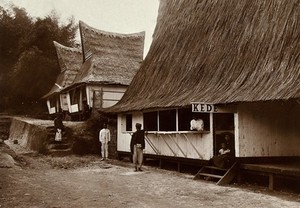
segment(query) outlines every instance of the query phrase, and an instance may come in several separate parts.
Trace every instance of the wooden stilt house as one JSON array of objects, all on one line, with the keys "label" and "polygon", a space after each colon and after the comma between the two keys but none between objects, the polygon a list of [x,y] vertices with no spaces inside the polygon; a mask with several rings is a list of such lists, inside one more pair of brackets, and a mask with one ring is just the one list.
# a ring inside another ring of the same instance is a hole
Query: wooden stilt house
[{"label": "wooden stilt house", "polygon": [[82,54],[80,49],[72,48],[64,46],[54,41],[54,44],[56,49],[60,70],[61,71],[57,78],[55,83],[51,89],[47,94],[42,97],[47,100],[47,105],[49,114],[53,117],[57,113],[61,111],[69,111],[67,102],[68,98],[68,94],[64,93],[60,93],[63,89],[71,85],[80,69],[82,62]]},{"label": "wooden stilt house", "polygon": [[[151,47],[143,63],[120,102],[106,111],[118,114],[118,151],[120,155],[129,153],[131,133],[135,130],[134,126],[137,122],[142,124],[142,128],[147,131],[145,155],[149,157],[172,159],[179,161],[192,161],[198,164],[210,160],[218,151],[221,141],[227,133],[232,139],[233,145],[233,152],[236,158],[258,162],[266,159],[291,158],[300,156],[300,81],[300,5],[298,0],[284,1],[280,0],[268,1],[233,0],[215,1],[199,1],[161,0],[157,23]],[[204,121],[204,129],[200,131],[190,131],[189,124],[194,115]]]},{"label": "wooden stilt house", "polygon": [[71,85],[62,91],[69,95],[68,100],[68,107],[72,117],[77,120],[81,120],[84,109],[84,105],[88,105],[89,109],[100,109],[109,107],[117,103],[123,95],[140,65],[143,59],[143,53],[145,33],[143,32],[131,34],[123,34],[107,32],[93,28],[81,21],[79,23],[82,46],[83,63],[79,72]]}]

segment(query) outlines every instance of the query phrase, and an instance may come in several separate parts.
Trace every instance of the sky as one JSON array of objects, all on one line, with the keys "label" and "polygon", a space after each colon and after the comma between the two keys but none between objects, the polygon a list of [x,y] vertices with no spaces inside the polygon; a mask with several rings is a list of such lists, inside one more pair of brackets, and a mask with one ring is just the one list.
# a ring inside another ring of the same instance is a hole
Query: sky
[{"label": "sky", "polygon": [[[0,0],[0,5],[6,8],[12,3],[18,7],[25,8],[28,14],[32,17],[43,17],[49,14],[54,9],[60,17],[62,22],[66,21],[73,15],[77,23],[81,20],[90,26],[100,30],[111,32],[122,33],[128,34],[129,33],[134,33],[144,31],[146,31],[144,57],[149,49],[152,39],[152,35],[155,27],[159,2],[159,0]],[[78,38],[79,36],[79,30],[78,32]]]}]

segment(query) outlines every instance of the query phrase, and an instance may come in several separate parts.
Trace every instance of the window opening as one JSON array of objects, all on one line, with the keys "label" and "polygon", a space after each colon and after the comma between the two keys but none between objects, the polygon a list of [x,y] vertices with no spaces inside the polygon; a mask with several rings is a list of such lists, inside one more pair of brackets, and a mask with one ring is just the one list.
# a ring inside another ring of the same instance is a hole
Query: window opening
[{"label": "window opening", "polygon": [[221,147],[221,144],[225,142],[225,137],[227,137],[229,141],[226,143],[228,143],[227,146],[231,151],[231,152],[234,156],[235,152],[234,145],[234,114],[232,113],[218,113],[214,114],[214,120],[213,118],[214,123],[215,139],[215,146],[214,150],[216,155]]},{"label": "window opening", "polygon": [[159,111],[159,131],[176,131],[176,110],[174,109],[175,110],[171,110]]},{"label": "window opening", "polygon": [[209,131],[210,129],[210,114],[208,113],[193,113],[191,108],[180,108],[182,109],[178,109],[178,130],[181,131],[190,131],[190,123],[193,118],[197,120],[197,119],[201,119],[203,121],[204,125],[204,131]]},{"label": "window opening", "polygon": [[70,92],[71,100],[71,105],[78,104],[79,104],[80,96],[80,88],[76,88],[74,89]]},{"label": "window opening", "polygon": [[132,131],[132,114],[126,114],[126,131]]},{"label": "window opening", "polygon": [[156,111],[154,112],[147,112],[143,113],[144,130],[149,131],[158,131],[157,113]]}]

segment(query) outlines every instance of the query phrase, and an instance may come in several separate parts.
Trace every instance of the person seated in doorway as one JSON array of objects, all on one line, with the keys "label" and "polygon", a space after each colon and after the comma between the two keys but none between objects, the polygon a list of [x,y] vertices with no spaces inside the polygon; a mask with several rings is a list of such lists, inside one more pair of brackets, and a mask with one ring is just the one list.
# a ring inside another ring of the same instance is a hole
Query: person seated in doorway
[{"label": "person seated in doorway", "polygon": [[226,147],[230,150],[230,155],[234,157],[235,153],[234,148],[234,142],[233,137],[228,134],[225,134],[224,138],[223,143],[225,143]]},{"label": "person seated in doorway", "polygon": [[232,164],[233,159],[232,161],[231,150],[227,147],[228,146],[224,143],[221,144],[221,149],[219,149],[219,155],[213,157],[212,160],[214,166],[221,168],[229,168]]},{"label": "person seated in doorway", "polygon": [[219,155],[229,154],[230,153],[230,149],[228,149],[226,144],[224,143],[221,144],[221,149],[219,151]]}]

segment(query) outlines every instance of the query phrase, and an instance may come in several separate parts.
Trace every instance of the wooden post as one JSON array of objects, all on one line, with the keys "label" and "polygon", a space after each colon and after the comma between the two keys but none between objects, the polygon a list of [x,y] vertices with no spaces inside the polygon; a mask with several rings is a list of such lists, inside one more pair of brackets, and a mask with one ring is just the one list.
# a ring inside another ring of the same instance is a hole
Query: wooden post
[{"label": "wooden post", "polygon": [[271,173],[269,175],[269,190],[274,190],[274,175],[275,174]]},{"label": "wooden post", "polygon": [[178,161],[177,164],[177,170],[180,174],[181,170],[180,161]]}]

